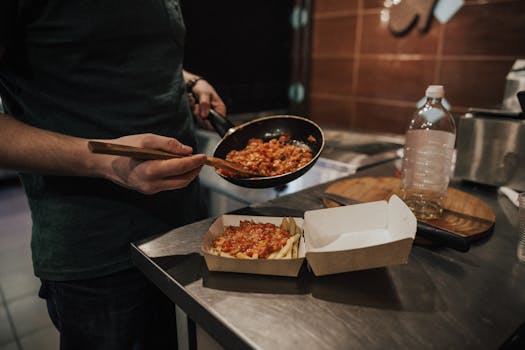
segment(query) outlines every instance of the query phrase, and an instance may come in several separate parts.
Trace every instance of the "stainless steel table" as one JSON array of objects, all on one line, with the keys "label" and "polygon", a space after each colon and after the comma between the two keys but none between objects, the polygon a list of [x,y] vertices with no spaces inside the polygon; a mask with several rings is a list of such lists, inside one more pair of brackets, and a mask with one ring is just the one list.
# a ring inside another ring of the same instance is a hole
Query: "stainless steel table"
[{"label": "stainless steel table", "polygon": [[[494,349],[501,345],[525,319],[525,265],[516,259],[518,211],[506,198],[498,195],[495,188],[456,182],[454,186],[486,201],[496,213],[496,224],[493,233],[483,241],[476,242],[466,254],[445,248],[413,246],[408,264],[316,278],[304,265],[298,278],[278,277],[209,272],[199,251],[202,239],[213,218],[182,227],[144,242],[138,242],[132,245],[133,258],[137,266],[183,310],[195,322],[226,348],[297,349],[388,349]],[[246,214],[291,215],[322,207],[322,190],[329,185],[324,184],[293,194],[242,209]],[[394,162],[390,162],[363,171],[353,176],[393,176],[395,172]]]}]

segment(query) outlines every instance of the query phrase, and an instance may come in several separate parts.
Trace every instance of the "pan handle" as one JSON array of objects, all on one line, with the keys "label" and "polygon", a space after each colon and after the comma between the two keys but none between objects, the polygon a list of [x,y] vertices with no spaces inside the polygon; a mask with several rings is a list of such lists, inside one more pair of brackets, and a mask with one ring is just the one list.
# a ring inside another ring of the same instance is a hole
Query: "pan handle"
[{"label": "pan handle", "polygon": [[213,109],[210,109],[210,112],[208,116],[208,119],[215,130],[221,137],[224,137],[232,127],[233,129],[235,125],[224,116],[217,112]]},{"label": "pan handle", "polygon": [[[215,130],[221,137],[224,137],[230,129],[236,127],[233,123],[224,116],[219,113],[212,108],[211,107],[209,112],[208,119]],[[189,95],[194,99],[195,103],[199,103],[198,97],[194,93],[190,92]]]}]

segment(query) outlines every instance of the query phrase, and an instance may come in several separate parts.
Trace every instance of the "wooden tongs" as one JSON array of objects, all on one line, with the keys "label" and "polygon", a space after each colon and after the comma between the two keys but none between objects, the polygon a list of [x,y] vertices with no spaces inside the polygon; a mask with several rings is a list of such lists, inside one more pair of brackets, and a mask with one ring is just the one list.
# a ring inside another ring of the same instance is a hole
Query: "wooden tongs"
[{"label": "wooden tongs", "polygon": [[[143,160],[164,160],[176,158],[183,158],[187,156],[179,155],[156,149],[130,146],[104,142],[94,141],[88,141],[88,147],[92,153],[115,155],[123,156]],[[261,177],[262,175],[256,172],[248,170],[239,165],[220,158],[212,157],[207,157],[205,164],[218,169],[223,169],[237,174],[243,177]]]}]

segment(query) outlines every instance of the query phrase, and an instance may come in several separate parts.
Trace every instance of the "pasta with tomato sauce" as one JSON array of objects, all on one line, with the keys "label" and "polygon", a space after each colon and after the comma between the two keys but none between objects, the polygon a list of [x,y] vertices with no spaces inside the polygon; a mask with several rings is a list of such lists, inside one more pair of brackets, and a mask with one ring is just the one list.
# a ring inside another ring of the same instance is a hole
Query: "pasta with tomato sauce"
[{"label": "pasta with tomato sauce", "polygon": [[[266,142],[258,138],[253,138],[249,140],[247,146],[241,150],[232,150],[227,155],[225,160],[239,164],[248,170],[255,171],[267,177],[281,175],[292,172],[306,165],[311,161],[313,156],[310,148],[304,145],[296,145],[291,143],[291,137],[286,134],[278,138],[274,138]],[[237,177],[240,175],[221,169],[217,171],[223,175],[229,177]]]},{"label": "pasta with tomato sauce", "polygon": [[299,230],[294,221],[293,226],[289,226],[283,218],[283,223],[280,227],[270,223],[258,223],[246,220],[240,221],[239,226],[230,225],[225,227],[225,231],[215,238],[209,251],[210,253],[221,256],[234,258],[253,259],[283,259],[297,257],[297,246],[299,242],[300,234]]}]

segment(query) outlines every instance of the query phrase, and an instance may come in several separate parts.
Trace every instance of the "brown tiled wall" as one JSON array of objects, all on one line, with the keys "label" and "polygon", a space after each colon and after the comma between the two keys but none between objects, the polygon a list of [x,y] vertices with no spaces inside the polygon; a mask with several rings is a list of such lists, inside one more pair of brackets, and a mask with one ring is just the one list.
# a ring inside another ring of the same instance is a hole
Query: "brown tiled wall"
[{"label": "brown tiled wall", "polygon": [[506,75],[516,58],[525,58],[525,0],[467,0],[462,8],[444,25],[433,17],[428,31],[422,34],[415,28],[403,36],[394,36],[380,19],[380,14],[384,7],[382,0],[314,0],[310,92],[309,97],[310,117],[324,126],[351,128],[357,130],[403,133],[418,100],[422,97],[428,84],[445,84],[447,99],[451,104],[455,115],[460,115],[470,107],[496,108],[502,101]]}]

